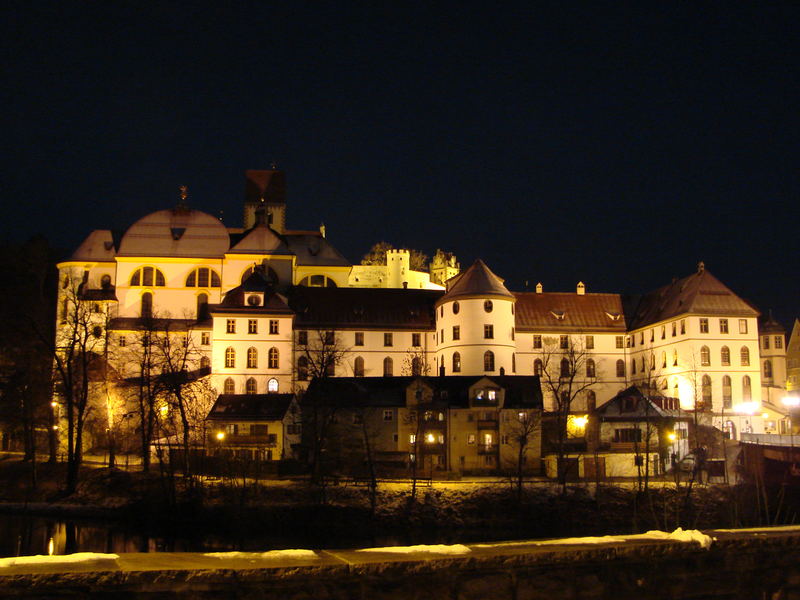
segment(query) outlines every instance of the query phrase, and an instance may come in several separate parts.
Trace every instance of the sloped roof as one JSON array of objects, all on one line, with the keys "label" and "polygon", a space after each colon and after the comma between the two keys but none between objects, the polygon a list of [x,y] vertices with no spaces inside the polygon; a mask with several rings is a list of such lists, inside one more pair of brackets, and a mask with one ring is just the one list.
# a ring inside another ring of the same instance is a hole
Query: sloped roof
[{"label": "sloped roof", "polygon": [[283,237],[291,253],[296,254],[298,266],[353,266],[350,262],[334,247],[326,239],[317,233],[292,233],[286,232]]},{"label": "sloped roof", "polygon": [[74,261],[101,262],[113,262],[116,254],[116,244],[112,230],[94,230],[89,235],[73,253],[69,260]]},{"label": "sloped roof", "polygon": [[243,237],[234,244],[227,253],[262,254],[290,254],[289,250],[283,239],[274,231],[265,225],[258,224],[243,235]]},{"label": "sloped roof", "polygon": [[576,293],[545,293],[521,292],[515,294],[517,301],[515,306],[516,324],[517,331],[614,331],[625,332],[626,325],[621,298],[618,294],[609,294],[597,293],[580,295]]},{"label": "sloped roof", "polygon": [[[661,418],[671,418],[689,420],[690,418],[686,411],[680,410],[679,399],[657,395],[646,395],[636,386],[632,386],[622,391],[602,405],[596,411],[601,420],[611,421],[634,420],[649,420]],[[671,404],[678,408],[670,408]]]},{"label": "sloped roof", "polygon": [[774,333],[779,334],[785,333],[785,329],[782,324],[776,320],[775,320],[770,310],[767,316],[763,316],[759,319],[758,328],[760,334]]},{"label": "sloped roof", "polygon": [[[280,313],[288,314],[292,312],[287,303],[286,298],[274,291],[270,283],[260,270],[256,269],[247,277],[243,283],[227,292],[220,304],[209,306],[210,313],[229,313],[233,312],[260,313],[267,313],[271,314]],[[251,306],[245,303],[245,292],[264,292],[264,304],[257,306]]]},{"label": "sloped roof", "polygon": [[197,258],[222,257],[229,248],[230,239],[226,228],[219,220],[208,214],[200,211],[179,207],[173,209],[163,210],[152,213],[135,222],[125,233],[120,244],[118,256],[189,257]]},{"label": "sloped roof", "polygon": [[442,291],[371,288],[314,288],[297,286],[290,289],[288,293],[288,305],[296,312],[295,328],[323,329],[348,328],[365,328],[435,330],[434,306],[437,299],[442,296]]},{"label": "sloped roof", "polygon": [[265,203],[272,204],[285,204],[286,184],[285,172],[273,169],[268,170],[245,170],[245,176],[246,180],[245,187],[245,201],[249,203],[259,203],[263,197]]},{"label": "sloped roof", "polygon": [[683,314],[695,314],[729,316],[756,317],[760,313],[744,300],[740,298],[701,265],[697,272],[671,283],[645,295],[641,300],[631,320],[630,329],[635,329],[676,317]]},{"label": "sloped roof", "polygon": [[292,402],[293,394],[220,394],[207,416],[207,420],[220,420],[237,419],[253,421],[279,421],[283,419]]},{"label": "sloped roof", "polygon": [[477,259],[467,270],[447,280],[447,291],[441,300],[445,301],[461,297],[486,297],[497,296],[512,299],[516,297],[505,286],[502,279],[492,272],[481,259]]}]

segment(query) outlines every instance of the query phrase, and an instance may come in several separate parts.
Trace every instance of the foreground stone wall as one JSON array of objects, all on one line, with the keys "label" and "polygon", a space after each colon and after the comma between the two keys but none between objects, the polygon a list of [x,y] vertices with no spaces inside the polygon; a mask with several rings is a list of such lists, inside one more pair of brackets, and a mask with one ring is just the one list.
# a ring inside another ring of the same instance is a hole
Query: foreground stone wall
[{"label": "foreground stone wall", "polygon": [[450,547],[422,547],[401,555],[394,551],[344,551],[196,554],[186,553],[130,554],[69,565],[32,564],[0,567],[0,598],[159,598],[174,599],[195,598],[355,600],[389,599],[406,600],[438,599],[457,600],[553,600],[558,598],[637,599],[800,599],[800,526],[755,530],[709,531],[714,540],[707,550],[697,543],[637,537],[563,540],[544,543],[536,541]]}]

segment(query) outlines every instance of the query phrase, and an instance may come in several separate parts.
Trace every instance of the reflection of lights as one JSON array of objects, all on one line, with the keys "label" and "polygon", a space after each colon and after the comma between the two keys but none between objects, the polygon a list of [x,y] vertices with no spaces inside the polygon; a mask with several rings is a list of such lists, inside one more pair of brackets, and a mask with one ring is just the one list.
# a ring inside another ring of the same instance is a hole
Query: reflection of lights
[{"label": "reflection of lights", "polygon": [[434,434],[430,433],[426,435],[426,440],[428,443],[432,443],[435,441],[435,437]]},{"label": "reflection of lights", "polygon": [[59,428],[59,426],[57,425],[53,425],[52,429],[54,430],[58,430]]},{"label": "reflection of lights", "polygon": [[50,536],[48,543],[48,555],[53,555],[54,553],[54,538]]},{"label": "reflection of lights", "polygon": [[169,410],[167,405],[165,404],[160,407],[160,411],[162,415],[166,415],[168,411]]},{"label": "reflection of lights", "polygon": [[222,441],[225,439],[225,433],[221,431],[219,432],[217,432],[216,437],[217,440]]},{"label": "reflection of lights", "polygon": [[769,414],[765,412],[761,414],[762,418],[767,419],[769,416]]},{"label": "reflection of lights", "polygon": [[759,407],[758,403],[754,402],[743,402],[736,406],[735,411],[743,414],[752,415],[756,412]]},{"label": "reflection of lights", "polygon": [[52,401],[50,404],[52,408],[56,408],[58,405],[59,404],[55,401]]},{"label": "reflection of lights", "polygon": [[796,396],[787,396],[782,399],[782,403],[786,406],[790,408],[796,408],[800,403],[800,397]]}]

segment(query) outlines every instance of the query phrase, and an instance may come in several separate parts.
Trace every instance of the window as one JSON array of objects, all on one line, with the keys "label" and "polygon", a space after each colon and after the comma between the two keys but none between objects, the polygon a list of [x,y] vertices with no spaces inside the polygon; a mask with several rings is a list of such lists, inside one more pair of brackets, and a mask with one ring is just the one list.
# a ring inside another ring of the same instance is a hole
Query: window
[{"label": "window", "polygon": [[634,359],[632,359],[631,364],[631,371],[634,376],[637,372],[636,367],[636,360]]},{"label": "window", "polygon": [[474,445],[476,442],[476,434],[469,433],[467,437],[467,441],[468,445]]},{"label": "window", "polygon": [[779,335],[774,337],[774,348],[778,349],[782,349],[783,345],[783,341],[782,336]]},{"label": "window", "polygon": [[706,346],[702,346],[700,352],[701,366],[710,366],[711,363],[710,358],[710,349]]},{"label": "window", "polygon": [[460,353],[454,352],[452,359],[452,373],[461,373],[461,360]]},{"label": "window", "polygon": [[540,359],[536,359],[535,361],[534,359],[534,365],[533,367],[534,375],[541,376],[543,373],[543,364],[541,360]]},{"label": "window", "polygon": [[661,351],[663,352],[662,353],[661,358],[662,358],[661,365],[662,368],[666,368],[667,366],[667,357],[666,352]]},{"label": "window", "polygon": [[748,332],[748,327],[747,320],[745,319],[739,319],[739,333],[742,334],[747,334]]},{"label": "window", "polygon": [[592,378],[596,377],[596,368],[594,360],[588,359],[586,362],[586,378]]},{"label": "window", "polygon": [[586,338],[586,349],[594,349],[594,336],[587,335]]},{"label": "window", "polygon": [[536,349],[541,349],[542,347],[542,336],[540,335],[534,335],[533,338],[533,348]]},{"label": "window", "polygon": [[625,376],[625,362],[621,359],[620,359],[616,361],[616,376],[619,378],[624,378]]},{"label": "window", "polygon": [[511,339],[514,340],[515,340],[515,327],[512,327],[511,330]]},{"label": "window", "polygon": [[565,378],[570,377],[570,365],[569,361],[565,358],[560,361],[560,377]]},{"label": "window", "polygon": [[720,334],[728,334],[729,330],[728,319],[724,318],[720,318],[722,319],[719,319],[719,324]]},{"label": "window", "polygon": [[723,408],[728,409],[732,408],[732,404],[731,379],[728,375],[724,375],[722,380],[723,398]]},{"label": "window", "polygon": [[700,328],[700,333],[708,333],[709,331],[709,323],[708,318],[700,318],[699,322]]},{"label": "window", "polygon": [[493,304],[491,300],[486,300],[484,303],[484,308],[485,312],[489,313],[492,312],[493,308]]},{"label": "window", "polygon": [[770,360],[765,360],[763,367],[764,378],[767,379],[772,379],[773,375],[772,365]]},{"label": "window", "polygon": [[493,325],[491,324],[485,324],[484,327],[484,338],[487,339],[493,339]]},{"label": "window", "polygon": [[268,350],[268,369],[275,369],[279,368],[279,352],[277,348],[273,347]]},{"label": "window", "polygon": [[421,334],[419,333],[412,333],[412,346],[415,347],[421,347]]},{"label": "window", "polygon": [[257,352],[256,348],[250,347],[247,351],[247,368],[257,368]]},{"label": "window", "polygon": [[742,398],[743,402],[750,402],[752,394],[751,381],[749,375],[744,375],[742,381]]},{"label": "window", "polygon": [[412,376],[420,376],[422,373],[422,362],[420,357],[416,356],[412,358],[411,365],[411,372]]},{"label": "window", "polygon": [[279,332],[279,321],[275,319],[276,320],[270,320],[269,323],[269,334],[272,335],[277,335]]},{"label": "window", "polygon": [[665,339],[666,335],[666,329],[665,325],[662,325],[661,328],[661,338],[662,340]]},{"label": "window", "polygon": [[299,381],[306,381],[308,378],[308,360],[306,356],[302,356],[298,358],[297,365],[297,377]]},{"label": "window", "polygon": [[671,327],[671,333],[672,337],[675,337],[676,335],[676,329],[677,324],[676,322],[672,322]]},{"label": "window", "polygon": [[207,356],[202,356],[200,360],[200,368],[203,369],[210,368],[211,364],[210,358]]},{"label": "window", "polygon": [[152,286],[161,287],[165,286],[165,277],[161,271],[152,267],[143,267],[136,270],[131,277],[130,284],[133,287],[137,286],[152,287]]},{"label": "window", "polygon": [[228,347],[225,352],[225,368],[235,368],[235,351],[233,347]]},{"label": "window", "polygon": [[118,339],[118,345],[121,347],[125,347],[127,342],[127,340],[125,336],[124,335],[120,335]]},{"label": "window", "polygon": [[704,374],[701,381],[702,391],[702,410],[710,410],[712,406],[712,384],[710,376]]},{"label": "window", "polygon": [[440,334],[440,343],[444,343],[445,340],[444,329],[441,329]]},{"label": "window", "polygon": [[234,394],[235,392],[235,384],[233,379],[229,377],[225,379],[224,386],[224,393],[227,394]]},{"label": "window", "polygon": [[595,411],[596,407],[596,395],[594,391],[590,390],[586,392],[586,399],[587,411],[591,412]]},{"label": "window", "polygon": [[394,418],[394,413],[392,409],[385,409],[383,412],[383,420],[386,421],[392,421]]},{"label": "window", "polygon": [[730,349],[726,346],[721,347],[721,363],[724,367],[730,365]]},{"label": "window", "polygon": [[563,349],[568,349],[569,347],[569,339],[567,335],[561,335],[560,338],[560,348]]},{"label": "window", "polygon": [[191,272],[187,277],[185,285],[187,287],[199,287],[203,288],[208,287],[220,287],[220,279],[218,274],[213,270],[207,267],[200,267]]},{"label": "window", "polygon": [[335,360],[331,359],[329,359],[329,360],[325,366],[325,371],[326,375],[330,377],[334,377],[335,375],[336,364]]},{"label": "window", "polygon": [[642,441],[642,431],[637,428],[626,428],[622,429],[614,429],[614,443],[638,443]]},{"label": "window", "polygon": [[248,322],[248,334],[257,334],[258,330],[258,321],[255,319],[249,319]]},{"label": "window", "polygon": [[741,366],[750,366],[750,355],[748,347],[742,345],[740,352],[740,360]]},{"label": "window", "polygon": [[149,292],[145,292],[141,298],[141,310],[140,314],[142,318],[148,319],[153,317],[153,295]]},{"label": "window", "polygon": [[364,332],[355,332],[354,337],[354,345],[357,346],[363,346],[364,344]]},{"label": "window", "polygon": [[763,336],[762,340],[762,344],[764,349],[769,349],[770,347],[770,340],[769,336]]},{"label": "window", "polygon": [[298,345],[305,346],[308,344],[308,332],[306,331],[299,331],[298,334]]},{"label": "window", "polygon": [[640,345],[643,345],[644,343],[644,331],[640,332]]},{"label": "window", "polygon": [[324,335],[324,344],[329,346],[335,344],[335,332],[331,331],[326,331]]},{"label": "window", "polygon": [[453,313],[454,314],[458,314],[460,309],[460,306],[458,301],[454,302],[452,307]]},{"label": "window", "polygon": [[682,319],[680,322],[680,331],[681,335],[684,335],[686,332],[685,319]]},{"label": "window", "polygon": [[383,377],[391,377],[393,374],[393,362],[391,357],[385,357],[383,361]]},{"label": "window", "polygon": [[650,332],[650,340],[651,344],[653,341],[654,343],[655,335],[654,329],[651,329]]},{"label": "window", "polygon": [[246,382],[245,391],[246,394],[257,394],[257,384],[255,378],[248,378]]},{"label": "window", "polygon": [[460,326],[453,326],[452,335],[453,340],[455,341],[460,340]]},{"label": "window", "polygon": [[384,333],[384,345],[385,347],[389,347],[393,346],[393,334],[391,333]]},{"label": "window", "polygon": [[484,354],[484,371],[490,372],[495,370],[495,361],[493,352],[487,350]]},{"label": "window", "polygon": [[196,303],[196,316],[198,321],[207,319],[209,315],[208,312],[208,294],[202,293],[197,296]]},{"label": "window", "polygon": [[353,367],[353,371],[354,377],[364,377],[364,360],[362,356],[357,356],[354,360]]},{"label": "window", "polygon": [[624,348],[624,336],[616,336],[615,339],[615,348],[620,349]]},{"label": "window", "polygon": [[234,334],[236,331],[236,323],[235,319],[227,319],[226,324],[226,333],[230,334]]}]

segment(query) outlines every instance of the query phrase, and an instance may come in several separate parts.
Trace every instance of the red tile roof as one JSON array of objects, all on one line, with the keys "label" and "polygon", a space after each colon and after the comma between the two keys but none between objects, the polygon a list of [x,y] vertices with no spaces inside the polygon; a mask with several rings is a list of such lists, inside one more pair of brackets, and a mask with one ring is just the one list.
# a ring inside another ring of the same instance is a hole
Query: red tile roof
[{"label": "red tile roof", "polygon": [[517,331],[616,331],[623,333],[627,329],[620,295],[612,294],[542,293],[519,292],[515,294],[517,301],[515,307]]}]

